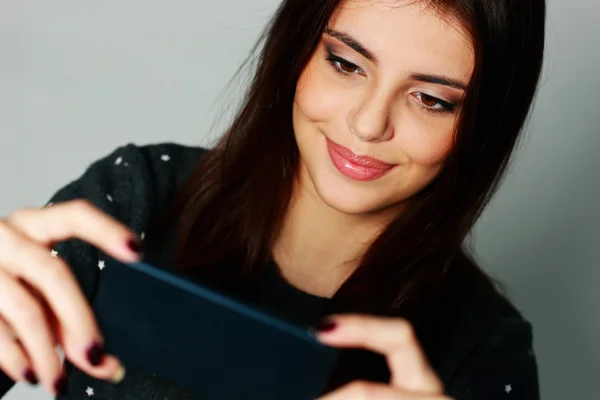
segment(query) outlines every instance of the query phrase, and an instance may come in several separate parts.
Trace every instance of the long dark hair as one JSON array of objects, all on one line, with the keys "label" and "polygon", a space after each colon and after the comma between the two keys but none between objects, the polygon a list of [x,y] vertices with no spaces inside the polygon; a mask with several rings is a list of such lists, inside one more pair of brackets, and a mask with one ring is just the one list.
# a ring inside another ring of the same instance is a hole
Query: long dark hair
[{"label": "long dark hair", "polygon": [[[459,118],[452,152],[443,171],[430,185],[412,198],[407,208],[380,235],[367,251],[360,266],[331,299],[334,310],[387,314],[394,309],[409,314],[441,287],[452,267],[468,258],[462,244],[503,176],[529,113],[541,71],[544,46],[545,0],[422,0],[427,6],[445,16],[457,19],[470,34],[475,51],[475,68],[465,96],[463,110]],[[313,53],[331,16],[342,0],[284,0],[257,45],[256,69],[245,98],[234,121],[216,146],[203,157],[195,172],[179,194],[174,209],[180,225],[177,264],[209,275],[208,271],[230,282],[251,282],[268,259],[288,206],[299,157],[292,129],[292,106],[297,80]]]}]

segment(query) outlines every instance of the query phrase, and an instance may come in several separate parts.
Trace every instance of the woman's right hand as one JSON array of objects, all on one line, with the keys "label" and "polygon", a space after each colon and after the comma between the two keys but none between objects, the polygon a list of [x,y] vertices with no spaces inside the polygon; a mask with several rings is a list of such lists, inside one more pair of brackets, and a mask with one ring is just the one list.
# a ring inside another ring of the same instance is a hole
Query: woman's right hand
[{"label": "woman's right hand", "polygon": [[54,243],[74,238],[87,242],[111,256],[124,262],[134,262],[139,260],[139,242],[135,234],[126,227],[84,200],[75,200],[40,209],[20,209],[5,219],[0,219],[0,368],[15,381],[25,380],[34,383],[39,380],[49,391],[56,393],[64,390],[66,383],[58,356],[55,350],[57,343],[62,347],[66,358],[88,375],[100,379],[116,381],[122,379],[125,370],[114,356],[103,355],[103,340],[92,311],[70,268],[55,254],[50,254]]}]

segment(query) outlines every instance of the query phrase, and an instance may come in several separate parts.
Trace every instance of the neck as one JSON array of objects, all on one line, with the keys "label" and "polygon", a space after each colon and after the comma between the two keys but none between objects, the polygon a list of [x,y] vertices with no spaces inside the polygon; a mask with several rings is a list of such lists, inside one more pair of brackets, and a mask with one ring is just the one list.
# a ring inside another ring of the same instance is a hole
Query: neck
[{"label": "neck", "polygon": [[365,252],[385,226],[390,217],[381,213],[374,215],[351,215],[343,213],[329,206],[321,199],[313,186],[299,179],[294,188],[292,198],[283,222],[282,228],[273,248],[273,256],[285,279],[291,284],[301,290],[322,297],[331,297],[352,272],[358,267]]}]

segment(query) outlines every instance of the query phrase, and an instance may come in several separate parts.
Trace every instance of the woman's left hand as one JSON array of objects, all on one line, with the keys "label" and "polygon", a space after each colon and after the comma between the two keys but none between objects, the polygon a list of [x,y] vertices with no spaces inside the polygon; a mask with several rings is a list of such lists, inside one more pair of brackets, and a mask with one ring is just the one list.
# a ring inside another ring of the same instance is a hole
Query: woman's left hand
[{"label": "woman's left hand", "polygon": [[316,336],[321,342],[336,347],[358,347],[377,352],[382,354],[386,357],[391,374],[390,384],[385,384],[362,381],[352,382],[317,400],[355,400],[362,399],[385,400],[450,400],[444,393],[443,384],[432,369],[427,360],[420,346],[410,323],[400,318],[385,318],[362,315],[356,315],[345,314],[330,317]]}]

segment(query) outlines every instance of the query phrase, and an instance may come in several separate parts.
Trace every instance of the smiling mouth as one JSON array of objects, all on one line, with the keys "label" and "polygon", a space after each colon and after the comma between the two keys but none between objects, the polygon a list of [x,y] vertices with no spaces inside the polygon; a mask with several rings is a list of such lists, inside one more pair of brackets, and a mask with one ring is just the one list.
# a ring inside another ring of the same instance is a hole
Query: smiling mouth
[{"label": "smiling mouth", "polygon": [[359,181],[369,181],[377,179],[388,173],[395,165],[387,163],[371,157],[357,155],[349,149],[334,142],[327,138],[327,148],[332,162],[338,171],[348,178]]}]

